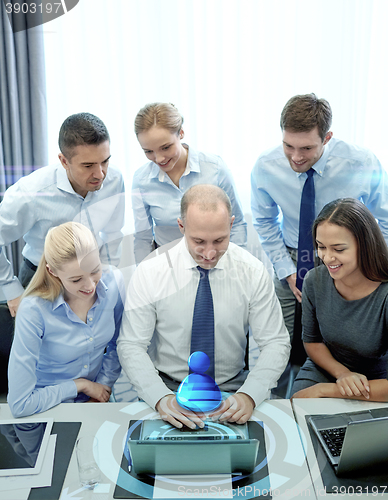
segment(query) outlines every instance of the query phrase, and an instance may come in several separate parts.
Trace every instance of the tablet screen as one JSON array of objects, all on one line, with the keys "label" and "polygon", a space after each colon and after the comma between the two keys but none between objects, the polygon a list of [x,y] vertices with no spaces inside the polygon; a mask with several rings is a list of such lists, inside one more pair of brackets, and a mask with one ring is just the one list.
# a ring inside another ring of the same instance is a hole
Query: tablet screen
[{"label": "tablet screen", "polygon": [[0,422],[0,476],[35,474],[39,473],[42,465],[53,423],[52,419],[39,420],[19,421],[17,420]]}]

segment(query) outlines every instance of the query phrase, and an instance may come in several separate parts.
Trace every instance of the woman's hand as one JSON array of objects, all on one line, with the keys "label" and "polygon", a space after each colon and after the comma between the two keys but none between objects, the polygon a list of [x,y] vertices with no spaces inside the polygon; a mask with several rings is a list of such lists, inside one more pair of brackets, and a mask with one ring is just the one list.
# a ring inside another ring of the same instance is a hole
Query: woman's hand
[{"label": "woman's hand", "polygon": [[[340,393],[340,386],[336,383],[319,383],[305,389],[299,391],[293,395],[291,399],[302,398],[344,398],[374,401],[379,402],[388,402],[388,379],[374,379],[376,380],[367,381],[369,389],[366,398],[361,392],[358,396],[353,394],[349,395]],[[359,377],[364,377],[363,375],[355,374]]]},{"label": "woman's hand", "polygon": [[111,393],[111,389],[109,386],[81,378],[74,380],[76,385],[78,393],[82,392],[91,398],[90,401],[93,402],[108,402]]},{"label": "woman's hand", "polygon": [[370,391],[369,382],[365,375],[354,372],[347,372],[337,377],[336,382],[340,392],[344,396],[356,396],[358,397],[362,395],[365,399],[369,399],[369,395]]},{"label": "woman's hand", "polygon": [[345,366],[337,361],[333,356],[326,345],[322,343],[304,343],[305,348],[308,355],[315,364],[327,371],[330,375],[336,379],[336,386],[340,393],[341,397],[358,397],[362,396],[366,399],[369,399],[370,388],[368,380],[364,375],[351,371]]},{"label": "woman's hand", "polygon": [[330,384],[318,383],[317,384],[301,390],[295,393],[290,399],[292,400],[298,398],[318,398],[325,397],[322,390],[324,386],[328,386]]}]

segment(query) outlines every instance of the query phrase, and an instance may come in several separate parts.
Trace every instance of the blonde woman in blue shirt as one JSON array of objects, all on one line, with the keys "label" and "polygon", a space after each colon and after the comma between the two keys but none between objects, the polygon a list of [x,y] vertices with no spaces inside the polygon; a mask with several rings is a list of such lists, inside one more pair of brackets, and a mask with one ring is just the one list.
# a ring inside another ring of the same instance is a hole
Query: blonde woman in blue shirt
[{"label": "blonde woman in blue shirt", "polygon": [[109,399],[112,387],[121,372],[116,350],[116,341],[119,331],[123,309],[121,276],[108,269],[103,271],[95,238],[89,229],[79,223],[69,222],[53,228],[47,234],[43,254],[36,272],[24,294],[16,317],[15,334],[10,356],[8,373],[9,385],[8,402],[14,417],[26,416],[44,411],[62,402],[98,401],[105,402]]},{"label": "blonde woman in blue shirt", "polygon": [[132,189],[132,203],[135,225],[135,256],[137,264],[144,259],[155,247],[163,245],[181,237],[177,221],[180,214],[180,203],[185,190],[196,184],[212,184],[221,187],[230,198],[235,219],[231,234],[231,241],[240,246],[246,246],[247,236],[246,225],[237,191],[230,171],[218,155],[201,153],[181,142],[184,137],[183,118],[175,106],[169,103],[152,103],[145,106],[139,111],[135,119],[135,132],[139,142],[149,162],[135,172]]}]

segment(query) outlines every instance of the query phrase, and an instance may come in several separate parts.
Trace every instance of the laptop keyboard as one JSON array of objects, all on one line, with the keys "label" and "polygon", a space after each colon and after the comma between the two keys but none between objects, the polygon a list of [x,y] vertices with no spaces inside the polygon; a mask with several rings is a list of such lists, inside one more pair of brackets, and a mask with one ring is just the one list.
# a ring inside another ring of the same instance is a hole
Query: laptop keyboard
[{"label": "laptop keyboard", "polygon": [[151,440],[176,441],[189,440],[187,441],[212,440],[241,440],[242,436],[238,435],[234,436],[222,435],[212,435],[208,436],[204,435],[204,436],[199,435],[195,436],[186,436],[183,435],[179,436],[146,436],[143,440]]},{"label": "laptop keyboard", "polygon": [[335,428],[319,431],[321,436],[325,442],[331,452],[332,456],[337,457],[339,456],[341,452],[345,434],[346,430],[346,427],[341,427],[339,428]]}]

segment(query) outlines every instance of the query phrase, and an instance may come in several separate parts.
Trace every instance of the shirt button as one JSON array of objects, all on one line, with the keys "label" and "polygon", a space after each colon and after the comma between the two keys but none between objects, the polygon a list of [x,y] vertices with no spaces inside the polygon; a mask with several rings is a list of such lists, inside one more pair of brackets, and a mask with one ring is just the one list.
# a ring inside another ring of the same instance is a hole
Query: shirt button
[{"label": "shirt button", "polygon": [[92,342],[93,340],[92,336],[91,338],[90,336],[89,341]]},{"label": "shirt button", "polygon": [[93,321],[93,318],[91,317],[88,318],[89,321]]},{"label": "shirt button", "polygon": [[87,367],[88,369],[88,365],[84,365],[85,370]]}]

